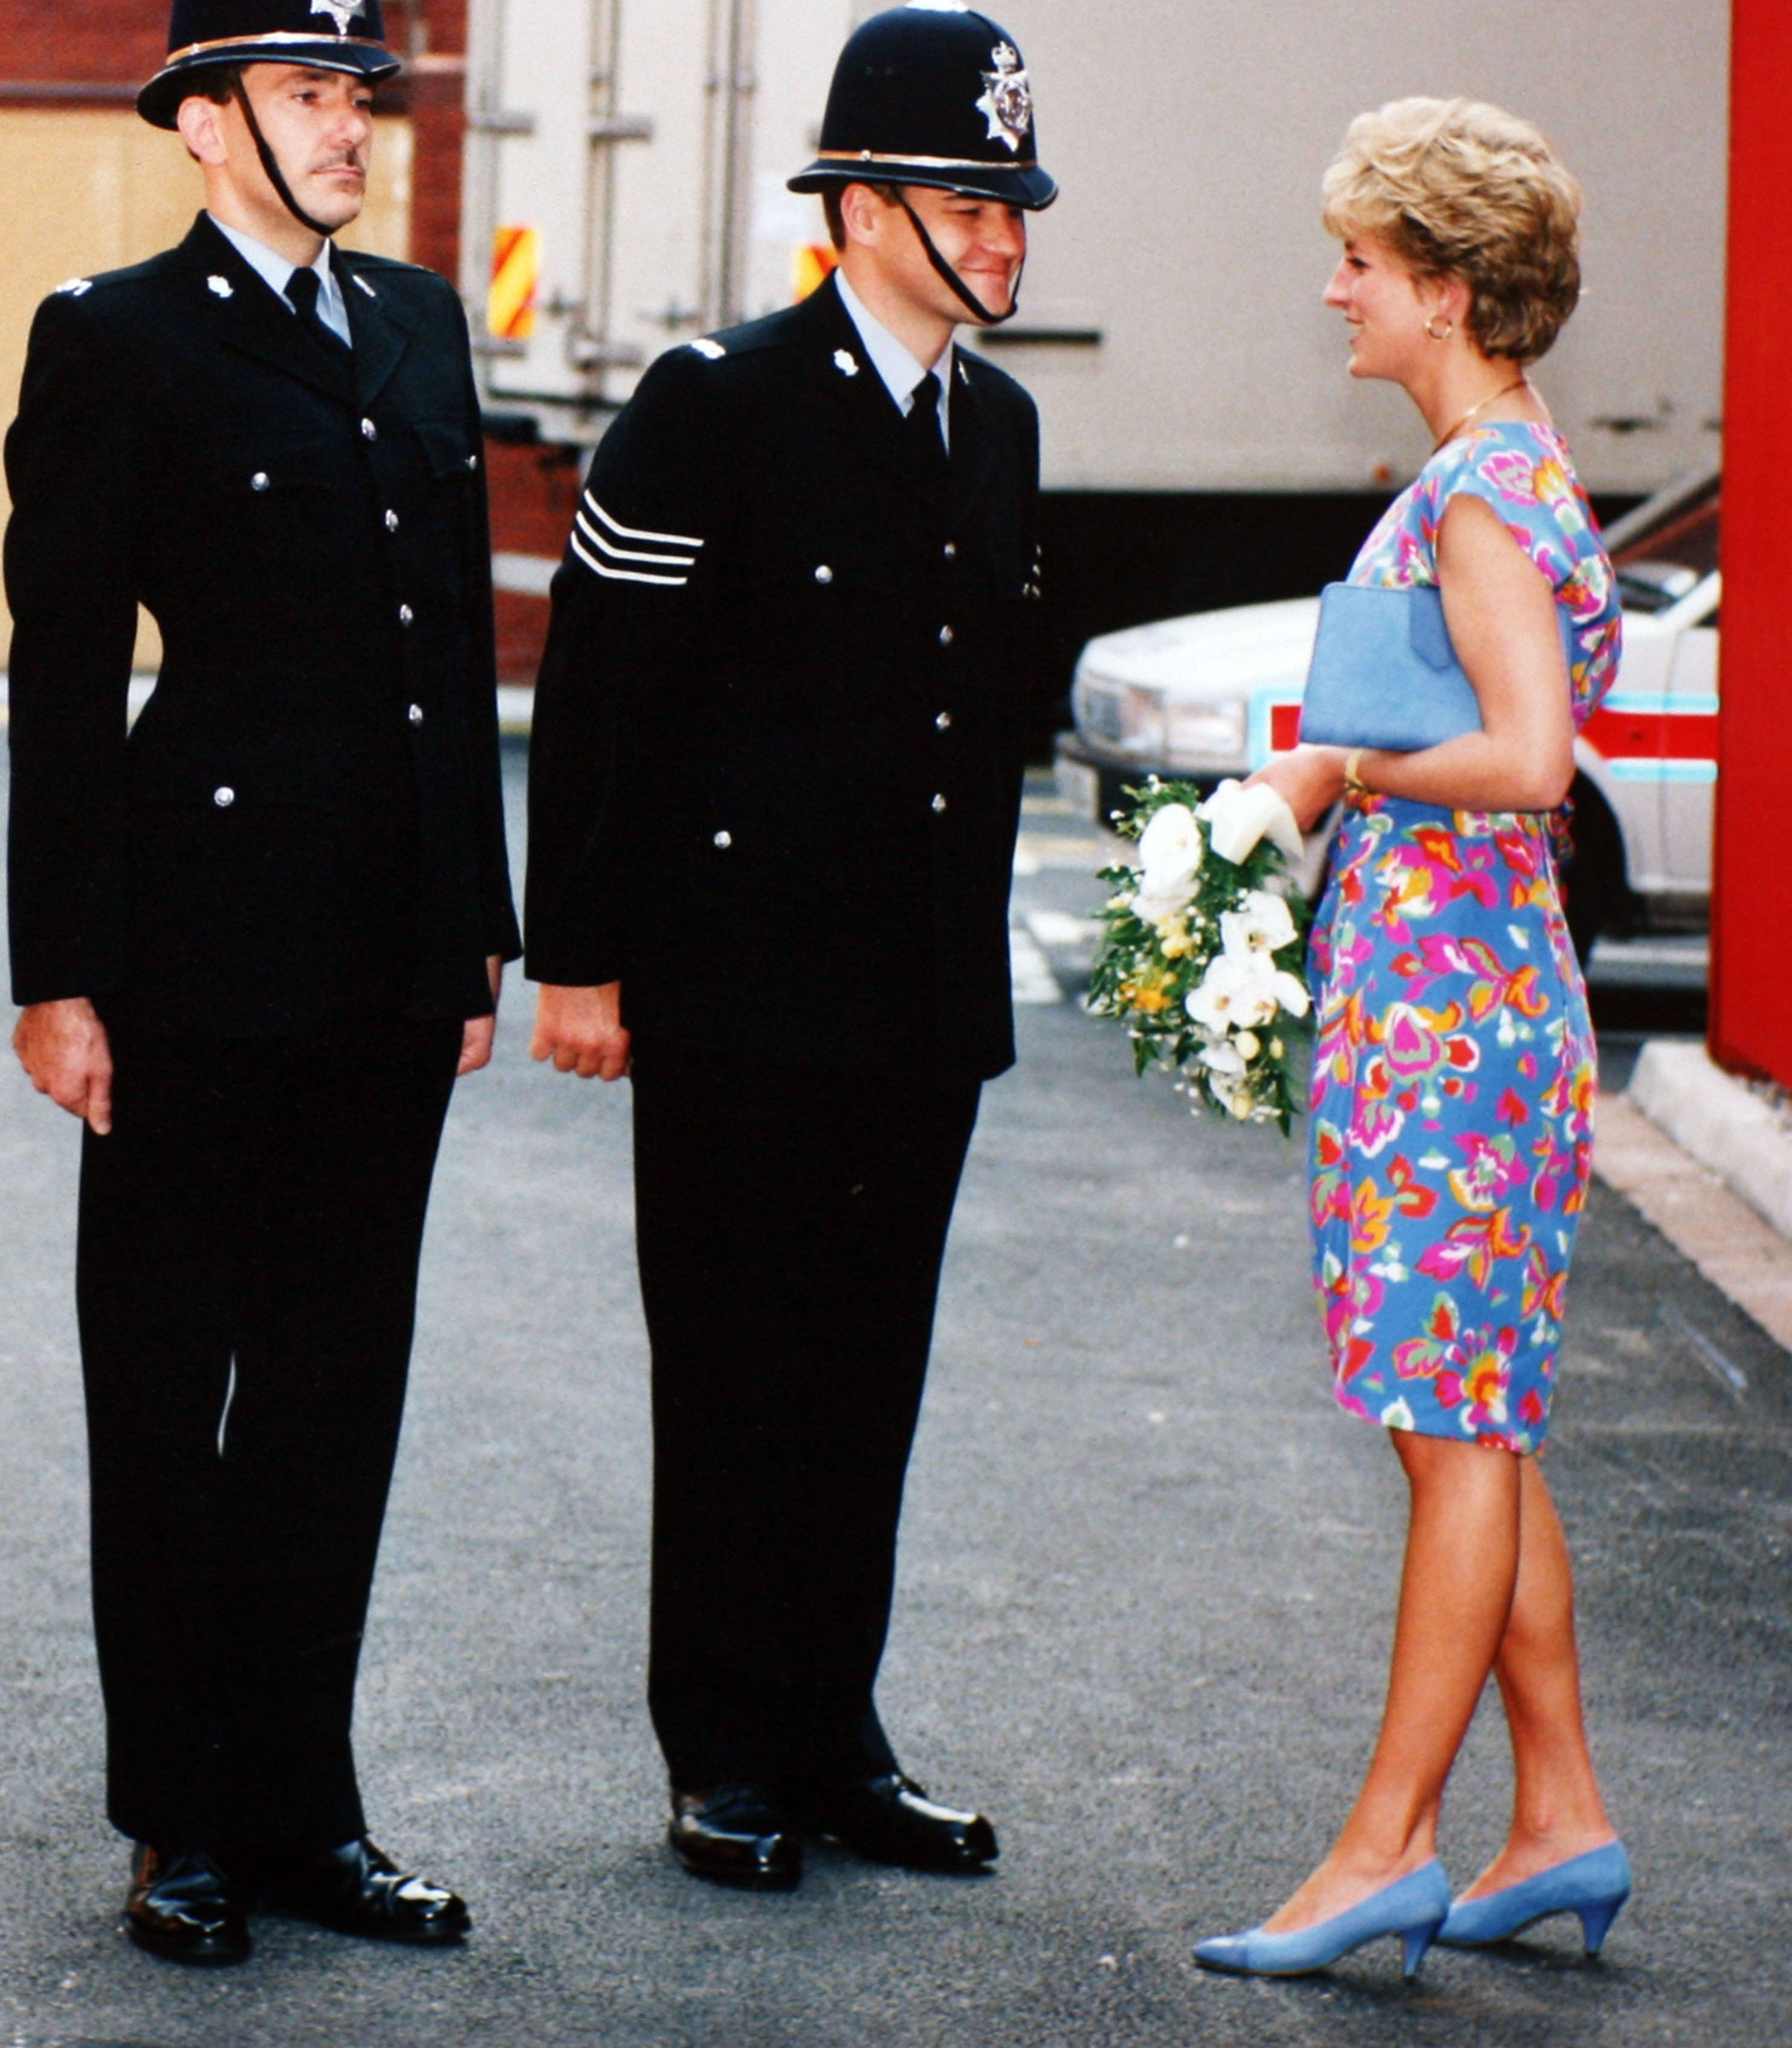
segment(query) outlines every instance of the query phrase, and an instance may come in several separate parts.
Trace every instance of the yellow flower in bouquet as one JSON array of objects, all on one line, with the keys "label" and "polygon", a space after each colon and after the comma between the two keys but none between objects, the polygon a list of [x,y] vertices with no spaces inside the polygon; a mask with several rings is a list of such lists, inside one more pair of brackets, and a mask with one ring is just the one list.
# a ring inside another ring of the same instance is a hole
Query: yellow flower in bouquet
[{"label": "yellow flower in bouquet", "polygon": [[1102,914],[1105,935],[1092,975],[1089,1008],[1126,1025],[1139,1074],[1154,1065],[1177,1071],[1196,1108],[1211,1107],[1239,1122],[1276,1122],[1286,1134],[1298,1104],[1290,1044],[1305,1035],[1310,1003],[1302,978],[1308,912],[1289,875],[1301,850],[1298,826],[1281,797],[1266,785],[1224,782],[1208,796],[1192,785],[1153,780],[1133,794],[1138,806],[1119,828],[1137,843],[1138,864],[1103,871],[1115,890]]}]

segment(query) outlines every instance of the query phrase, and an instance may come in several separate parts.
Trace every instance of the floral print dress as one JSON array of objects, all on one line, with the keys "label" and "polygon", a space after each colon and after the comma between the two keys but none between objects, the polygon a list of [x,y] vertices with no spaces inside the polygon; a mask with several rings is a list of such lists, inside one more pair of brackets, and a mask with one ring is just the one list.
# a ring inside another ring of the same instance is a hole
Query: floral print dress
[{"label": "floral print dress", "polygon": [[[1584,991],[1557,892],[1554,821],[1545,814],[1453,811],[1405,799],[1373,795],[1347,808],[1313,933],[1311,963],[1317,1025],[1310,1119],[1310,1197],[1316,1270],[1340,1404],[1382,1425],[1525,1453],[1538,1449],[1547,1428],[1568,1270],[1590,1174],[1596,1061]],[[1489,504],[1548,581],[1575,626],[1570,680],[1577,728],[1596,706],[1616,673],[1622,621],[1615,579],[1564,443],[1552,428],[1500,421],[1447,444],[1388,509],[1358,556],[1350,580],[1380,585],[1436,584],[1435,538],[1449,498],[1468,491]]]}]

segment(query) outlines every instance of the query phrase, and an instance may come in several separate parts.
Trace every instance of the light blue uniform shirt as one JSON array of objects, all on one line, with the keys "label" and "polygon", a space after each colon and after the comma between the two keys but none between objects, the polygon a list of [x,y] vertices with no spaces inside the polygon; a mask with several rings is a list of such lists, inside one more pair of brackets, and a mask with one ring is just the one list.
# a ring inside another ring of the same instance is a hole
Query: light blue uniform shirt
[{"label": "light blue uniform shirt", "polygon": [[[208,214],[208,217],[254,270],[291,306],[285,297],[287,284],[298,267],[253,237]],[[322,321],[346,343],[352,347],[352,336],[340,285],[335,275],[331,260],[332,244],[326,238],[313,267],[319,276],[318,314]]]}]

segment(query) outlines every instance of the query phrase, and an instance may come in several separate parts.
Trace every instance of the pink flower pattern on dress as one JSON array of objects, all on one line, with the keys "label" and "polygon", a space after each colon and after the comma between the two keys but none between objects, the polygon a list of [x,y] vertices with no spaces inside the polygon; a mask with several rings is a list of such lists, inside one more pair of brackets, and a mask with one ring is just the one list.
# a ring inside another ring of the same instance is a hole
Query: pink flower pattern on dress
[{"label": "pink flower pattern on dress", "polygon": [[[1310,1201],[1316,1274],[1340,1405],[1371,1421],[1519,1452],[1534,1451],[1546,1433],[1569,1268],[1590,1173],[1596,1072],[1592,1032],[1557,882],[1561,821],[1535,814],[1457,813],[1403,800],[1375,797],[1347,811],[1312,941],[1317,1032],[1310,1123]],[[1616,671],[1622,620],[1610,566],[1563,441],[1550,428],[1498,422],[1448,444],[1387,510],[1357,559],[1352,580],[1399,587],[1436,584],[1436,534],[1450,498],[1472,491],[1499,515],[1576,624],[1569,685],[1577,728],[1608,689]]]}]

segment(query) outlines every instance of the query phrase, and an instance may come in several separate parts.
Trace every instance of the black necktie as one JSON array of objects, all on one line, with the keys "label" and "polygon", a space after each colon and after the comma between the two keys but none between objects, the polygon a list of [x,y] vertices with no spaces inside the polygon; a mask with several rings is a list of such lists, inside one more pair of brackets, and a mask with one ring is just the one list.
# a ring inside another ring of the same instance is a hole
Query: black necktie
[{"label": "black necktie", "polygon": [[905,421],[905,430],[913,446],[931,466],[944,466],[948,457],[939,412],[941,387],[938,376],[930,370],[914,389],[912,405]]},{"label": "black necktie", "polygon": [[321,281],[316,269],[308,267],[295,269],[285,286],[285,295],[294,307],[302,325],[312,336],[339,356],[349,347],[339,334],[323,320],[319,307]]}]

